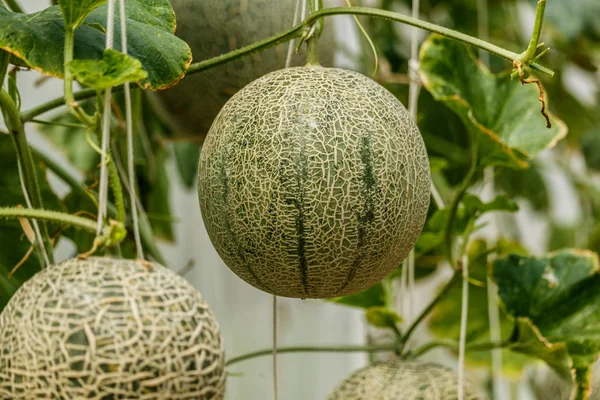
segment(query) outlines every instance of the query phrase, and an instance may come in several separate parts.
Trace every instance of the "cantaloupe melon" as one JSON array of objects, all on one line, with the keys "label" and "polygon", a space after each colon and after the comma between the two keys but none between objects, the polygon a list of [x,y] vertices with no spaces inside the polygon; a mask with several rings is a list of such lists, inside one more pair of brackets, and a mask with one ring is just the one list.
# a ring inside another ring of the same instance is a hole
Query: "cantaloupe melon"
[{"label": "cantaloupe melon", "polygon": [[[433,363],[396,361],[375,364],[361,369],[355,372],[339,384],[326,400],[458,400],[458,381],[456,372],[446,367]],[[485,400],[486,396],[471,381],[466,381],[464,388],[464,400]]]},{"label": "cantaloupe melon", "polygon": [[[176,14],[177,27],[176,34],[190,45],[194,62],[208,59],[267,38],[292,27],[297,0],[170,0]],[[174,87],[157,93],[161,114],[175,132],[191,135],[198,134],[205,135],[220,109],[233,94],[255,79],[268,73],[285,67],[289,44],[285,43],[226,64],[187,77]],[[320,41],[320,56],[323,65],[332,66],[334,47],[334,37],[333,20],[328,18],[325,30]],[[306,51],[302,48],[301,52],[293,56],[291,65],[303,65]],[[325,4],[331,6],[340,2],[332,0],[326,0]]]},{"label": "cantaloupe melon", "polygon": [[398,267],[414,245],[423,227],[429,204],[431,182],[427,153],[420,133],[403,105],[387,90],[372,80],[358,73],[340,69],[317,67],[297,67],[277,71],[261,77],[233,96],[220,112],[209,132],[200,157],[198,188],[202,216],[211,241],[225,263],[241,278],[257,288],[280,296],[302,298],[325,298],[351,294],[370,287]]},{"label": "cantaloupe melon", "polygon": [[41,271],[20,288],[0,315],[0,399],[146,399],[153,400],[176,399],[223,400],[225,387],[225,375],[223,346],[218,324],[198,292],[180,276],[159,265],[143,266],[135,261],[93,257],[86,260],[69,260]]}]

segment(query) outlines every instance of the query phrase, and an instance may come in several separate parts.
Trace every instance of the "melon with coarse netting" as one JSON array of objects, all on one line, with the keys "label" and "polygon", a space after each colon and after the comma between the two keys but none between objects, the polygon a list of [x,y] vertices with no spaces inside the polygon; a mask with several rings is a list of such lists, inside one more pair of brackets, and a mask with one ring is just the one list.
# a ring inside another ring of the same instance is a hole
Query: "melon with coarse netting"
[{"label": "melon with coarse netting", "polygon": [[[361,369],[355,372],[339,384],[326,400],[458,400],[458,381],[456,372],[446,367],[432,363],[395,361],[393,362],[379,363]],[[464,386],[464,400],[486,400],[486,396],[471,382],[467,380]]]},{"label": "melon with coarse netting", "polygon": [[372,80],[358,73],[346,70],[310,66],[285,69],[265,75],[238,92],[222,109],[211,128],[202,150],[199,169],[198,188],[202,216],[210,238],[224,262],[242,279],[261,290],[281,296],[303,298],[326,298],[351,294],[365,289],[379,281],[399,265],[413,247],[423,227],[429,204],[431,182],[427,153],[420,133],[404,107],[390,92]]},{"label": "melon with coarse netting", "polygon": [[0,315],[0,399],[177,399],[220,400],[224,398],[225,374],[223,346],[218,324],[198,292],[181,277],[160,265],[152,264],[143,265],[135,261],[93,257],[86,260],[69,260],[45,269],[26,282],[17,292]]},{"label": "melon with coarse netting", "polygon": [[[202,61],[254,43],[291,28],[294,24],[294,16],[298,0],[170,0],[176,14],[177,24],[176,35],[186,41],[191,48],[194,62]],[[289,43],[284,43],[277,46],[187,77],[175,87],[156,93],[160,107],[157,107],[171,127],[179,133],[194,135],[198,134],[205,135],[220,109],[233,94],[255,79],[270,72],[285,67]],[[320,41],[320,56],[325,65],[332,65],[335,46],[333,20],[329,20]],[[298,54],[292,53],[292,65],[300,65],[304,63],[304,48]],[[326,0],[325,5],[340,5],[340,1]]]}]

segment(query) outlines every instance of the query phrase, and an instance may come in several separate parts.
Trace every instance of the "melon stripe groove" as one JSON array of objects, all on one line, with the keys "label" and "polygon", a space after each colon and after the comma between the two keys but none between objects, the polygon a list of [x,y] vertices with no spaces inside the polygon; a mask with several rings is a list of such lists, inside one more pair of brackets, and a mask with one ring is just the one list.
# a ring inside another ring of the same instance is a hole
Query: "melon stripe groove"
[{"label": "melon stripe groove", "polygon": [[304,190],[306,183],[308,171],[307,164],[307,159],[305,149],[305,139],[303,131],[300,135],[301,146],[300,144],[300,152],[298,158],[298,170],[296,175],[297,187],[297,198],[293,200],[295,206],[298,213],[296,220],[296,230],[298,245],[297,243],[298,258],[302,284],[305,294],[309,297],[308,272],[308,262],[306,252],[305,211],[304,213]]},{"label": "melon stripe groove", "polygon": [[357,225],[358,233],[357,246],[355,258],[344,283],[339,292],[342,292],[355,277],[357,271],[366,255],[365,242],[367,235],[368,225],[372,223],[375,219],[375,206],[374,197],[377,191],[377,180],[374,173],[373,164],[372,133],[370,130],[361,140],[360,156],[363,165],[362,180],[364,193],[361,193],[364,202],[361,209],[357,214]]},{"label": "melon stripe groove", "polygon": [[[226,208],[226,214],[223,219],[227,233],[229,234],[233,245],[238,256],[250,273],[253,278],[255,279],[257,287],[262,290],[266,287],[248,262],[243,250],[240,245],[238,238],[231,225],[231,213],[228,205]],[[224,204],[229,204],[229,181],[226,170],[226,156],[222,156],[220,166],[220,176],[223,187],[222,198]]]}]

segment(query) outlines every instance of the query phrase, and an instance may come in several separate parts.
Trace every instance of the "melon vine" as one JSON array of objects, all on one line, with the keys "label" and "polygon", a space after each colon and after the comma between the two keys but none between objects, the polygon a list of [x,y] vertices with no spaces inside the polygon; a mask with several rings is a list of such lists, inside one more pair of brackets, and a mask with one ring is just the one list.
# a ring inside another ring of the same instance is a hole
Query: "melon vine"
[{"label": "melon vine", "polygon": [[[263,399],[271,390],[273,399],[373,400],[384,399],[512,400],[518,386],[529,389],[527,400],[581,400],[598,398],[598,373],[593,368],[600,353],[600,188],[599,184],[600,68],[600,9],[593,0],[428,1],[352,0],[61,0],[0,0],[0,397],[8,399],[191,399],[206,400]],[[302,323],[329,340],[332,326],[319,327],[314,319],[294,320],[297,310],[351,307],[363,316],[362,325],[350,320],[343,330],[367,327],[363,344],[308,345],[289,329]],[[278,362],[280,354],[299,353],[364,353],[363,362],[348,358],[336,365],[291,373]],[[271,370],[261,368],[239,369],[242,362],[264,356],[273,357]],[[259,338],[272,337],[272,346],[240,354],[236,351]],[[176,210],[173,203],[196,185],[189,210]],[[278,320],[277,296],[284,297],[291,313]],[[253,300],[267,294],[274,308],[262,311]],[[302,379],[302,393],[279,383]],[[181,231],[193,236],[194,246],[182,245]],[[273,311],[272,326],[255,322]],[[60,80],[58,98],[45,98]],[[224,276],[236,283],[235,290],[220,281]],[[286,346],[276,338],[286,328]]]}]

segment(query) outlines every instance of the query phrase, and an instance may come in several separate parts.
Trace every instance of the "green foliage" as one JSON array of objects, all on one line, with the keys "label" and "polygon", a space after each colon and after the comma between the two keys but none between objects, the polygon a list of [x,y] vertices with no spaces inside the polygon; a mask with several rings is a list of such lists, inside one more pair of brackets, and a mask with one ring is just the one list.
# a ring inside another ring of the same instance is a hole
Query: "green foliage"
[{"label": "green foliage", "polygon": [[111,49],[106,49],[101,60],[74,60],[67,64],[66,66],[77,80],[82,84],[93,88],[97,90],[105,89],[122,84],[126,82],[134,82],[142,80],[146,78],[148,74],[143,70],[140,62],[132,57]]},{"label": "green foliage", "polygon": [[551,115],[552,129],[546,129],[544,118],[540,113],[539,93],[535,85],[522,86],[507,75],[494,76],[480,63],[476,59],[466,46],[455,41],[436,35],[431,35],[422,46],[420,54],[421,66],[421,76],[425,88],[432,94],[435,99],[442,102],[459,115],[466,127],[469,134],[478,138],[480,163],[484,166],[493,165],[502,165],[514,168],[523,168],[528,166],[531,159],[542,150],[552,146],[567,134],[566,125]]},{"label": "green foliage", "polygon": [[179,142],[173,142],[173,151],[178,172],[186,188],[191,189],[196,182],[201,146],[195,143]]},{"label": "green foliage", "polygon": [[390,309],[385,307],[371,307],[366,310],[366,318],[368,322],[372,325],[376,327],[383,328],[390,328],[395,329],[396,324],[397,324],[403,320],[397,313]]},{"label": "green foliage", "polygon": [[344,305],[368,309],[374,307],[381,307],[386,305],[386,293],[382,283],[379,283],[361,292],[352,295],[329,299],[329,301]]},{"label": "green foliage", "polygon": [[[528,257],[513,255],[497,260],[494,264],[493,274],[499,288],[499,294],[506,311],[515,318],[526,318],[537,328],[544,341],[553,344],[565,343],[573,368],[579,378],[586,374],[600,352],[600,267],[597,254],[588,251],[567,249],[552,253],[544,257]],[[566,371],[556,368],[564,375]]]},{"label": "green foliage", "polygon": [[[173,35],[175,28],[174,14],[168,0],[130,0],[126,3],[129,56],[138,60],[149,75],[140,82],[141,87],[157,90],[173,85],[183,76],[191,60],[191,53],[187,44]],[[28,66],[45,74],[63,78],[65,28],[60,6],[53,6],[39,12],[30,14],[12,13],[0,7],[0,48],[8,51],[18,57]],[[105,27],[107,6],[103,5],[94,10],[85,18],[85,22],[75,31],[74,60],[102,60],[105,46],[105,34],[96,27],[100,26]],[[120,26],[115,24],[115,42],[120,43]]]}]

